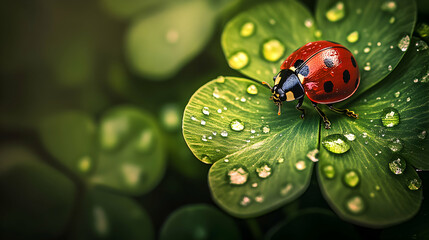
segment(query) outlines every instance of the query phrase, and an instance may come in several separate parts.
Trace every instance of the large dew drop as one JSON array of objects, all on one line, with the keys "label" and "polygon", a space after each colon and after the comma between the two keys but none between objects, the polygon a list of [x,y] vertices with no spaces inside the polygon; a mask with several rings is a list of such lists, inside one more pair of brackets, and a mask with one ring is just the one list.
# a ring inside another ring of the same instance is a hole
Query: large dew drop
[{"label": "large dew drop", "polygon": [[248,86],[247,91],[248,94],[254,95],[258,94],[258,88],[253,84],[252,84]]},{"label": "large dew drop", "polygon": [[401,38],[398,44],[398,47],[400,50],[405,52],[408,48],[410,43],[410,37],[409,35],[405,35],[405,36]]},{"label": "large dew drop", "polygon": [[246,171],[244,167],[242,167],[238,166],[228,171],[227,174],[229,178],[229,183],[235,185],[241,185],[247,182],[249,173]]},{"label": "large dew drop", "polygon": [[285,48],[283,44],[279,41],[276,39],[271,39],[264,43],[262,47],[262,51],[263,57],[267,60],[271,62],[275,62],[279,60],[284,54]]},{"label": "large dew drop", "polygon": [[357,31],[353,31],[355,32],[351,32],[347,37],[347,41],[351,43],[357,42],[359,38],[359,32]]},{"label": "large dew drop", "polygon": [[251,22],[247,22],[243,24],[240,30],[240,36],[243,37],[249,37],[253,35],[255,31],[255,24]]},{"label": "large dew drop", "polygon": [[344,18],[345,14],[345,10],[344,3],[340,1],[325,13],[327,14],[325,15],[328,20],[332,22],[336,22]]},{"label": "large dew drop", "polygon": [[228,63],[231,68],[238,70],[243,68],[247,66],[249,62],[249,56],[243,51],[239,51],[228,58]]},{"label": "large dew drop", "polygon": [[203,114],[208,116],[210,114],[209,109],[208,107],[203,107],[202,112]]},{"label": "large dew drop", "polygon": [[408,184],[408,188],[411,190],[415,190],[413,191],[420,189],[420,188],[422,184],[420,179],[411,179],[413,180],[409,180]]},{"label": "large dew drop", "polygon": [[352,170],[351,170],[344,173],[343,180],[345,184],[346,185],[353,188],[357,186],[359,184],[360,180],[359,174],[356,171]]},{"label": "large dew drop", "polygon": [[325,177],[329,179],[333,179],[335,176],[335,169],[333,165],[326,165],[322,167],[322,172]]},{"label": "large dew drop", "polygon": [[403,146],[401,140],[397,138],[393,138],[395,139],[391,139],[388,144],[389,149],[394,152],[398,152],[402,150]]},{"label": "large dew drop", "polygon": [[269,177],[272,173],[272,169],[271,166],[266,163],[264,164],[263,164],[259,167],[256,168],[256,171],[257,175],[261,178],[265,178],[264,179]]},{"label": "large dew drop", "polygon": [[396,108],[389,107],[384,109],[383,110],[381,116],[380,116],[383,126],[388,127],[393,127],[399,124],[400,122],[400,116],[398,110],[394,109]]},{"label": "large dew drop", "polygon": [[237,119],[235,119],[230,122],[230,128],[233,130],[238,132],[243,130],[244,128],[244,124],[241,120]]},{"label": "large dew drop", "polygon": [[326,149],[331,152],[337,154],[341,154],[347,152],[350,148],[350,146],[347,139],[342,135],[340,134],[334,134],[326,136],[324,139],[323,138],[322,144],[325,148]]},{"label": "large dew drop", "polygon": [[306,167],[306,162],[303,160],[299,160],[301,161],[298,161],[295,163],[295,167],[298,171],[302,171],[306,169],[307,165]]},{"label": "large dew drop", "polygon": [[402,174],[406,167],[406,162],[400,158],[399,157],[395,157],[390,163],[389,161],[389,168],[393,174],[398,175]]},{"label": "large dew drop", "polygon": [[346,206],[348,210],[349,211],[353,214],[358,214],[362,212],[365,208],[365,203],[361,196],[356,195],[351,197],[346,200]]}]

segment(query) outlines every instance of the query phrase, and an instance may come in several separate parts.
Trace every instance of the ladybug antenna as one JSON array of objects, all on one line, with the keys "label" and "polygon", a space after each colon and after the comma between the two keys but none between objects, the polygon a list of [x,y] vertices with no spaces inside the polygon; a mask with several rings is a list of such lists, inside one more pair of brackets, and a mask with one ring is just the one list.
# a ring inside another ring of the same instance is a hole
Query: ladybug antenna
[{"label": "ladybug antenna", "polygon": [[281,104],[277,104],[278,106],[278,114],[280,117],[281,113]]},{"label": "ladybug antenna", "polygon": [[267,82],[263,81],[262,84],[267,86],[271,91],[272,89],[272,88]]}]

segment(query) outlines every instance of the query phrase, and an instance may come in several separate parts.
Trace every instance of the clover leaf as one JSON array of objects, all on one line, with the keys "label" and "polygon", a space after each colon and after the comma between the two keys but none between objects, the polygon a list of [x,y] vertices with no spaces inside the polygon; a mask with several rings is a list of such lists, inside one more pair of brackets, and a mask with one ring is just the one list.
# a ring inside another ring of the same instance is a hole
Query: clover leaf
[{"label": "clover leaf", "polygon": [[[190,99],[183,116],[183,136],[194,155],[203,162],[213,164],[209,173],[209,185],[215,201],[230,214],[241,217],[259,216],[300,196],[307,189],[317,152],[320,151],[319,162],[316,166],[323,193],[333,209],[343,218],[358,224],[374,227],[382,227],[404,221],[417,213],[421,199],[421,182],[412,166],[425,169],[426,163],[421,156],[428,151],[428,147],[421,147],[426,141],[428,102],[426,98],[427,86],[427,44],[411,38],[416,18],[416,7],[414,2],[404,1],[318,1],[316,13],[317,23],[305,8],[293,0],[262,4],[239,15],[228,23],[222,36],[222,45],[229,65],[255,80],[230,77],[219,77],[200,88]],[[354,98],[346,102],[347,107],[360,113],[360,119],[354,120],[329,112],[328,116],[334,124],[332,130],[321,130],[319,117],[306,99],[306,119],[301,120],[293,104],[284,104],[282,116],[276,116],[276,107],[269,99],[271,92],[258,82],[270,80],[278,70],[282,61],[297,48],[314,39],[324,39],[338,42],[348,47],[355,54],[362,76],[361,85]],[[393,105],[399,113],[399,125],[394,122],[398,115],[389,111]],[[400,158],[400,163],[406,162],[407,168],[393,160],[394,155]],[[404,60],[400,62],[411,43],[412,46]],[[418,85],[414,85],[414,79],[420,79]],[[402,174],[394,174],[402,170]]]}]

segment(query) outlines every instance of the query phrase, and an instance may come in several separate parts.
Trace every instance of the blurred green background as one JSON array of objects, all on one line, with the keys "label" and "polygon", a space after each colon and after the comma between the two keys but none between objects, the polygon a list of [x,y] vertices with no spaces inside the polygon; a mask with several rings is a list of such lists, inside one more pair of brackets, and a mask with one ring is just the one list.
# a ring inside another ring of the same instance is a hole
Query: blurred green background
[{"label": "blurred green background", "polygon": [[[429,204],[427,190],[420,212],[408,222],[388,229],[369,229],[348,224],[335,217],[321,194],[314,175],[309,188],[302,197],[280,209],[259,218],[246,220],[229,217],[213,203],[207,184],[207,173],[210,166],[202,163],[193,156],[183,139],[181,131],[182,114],[187,101],[200,86],[220,75],[241,76],[227,66],[220,44],[220,36],[225,23],[238,13],[257,4],[258,0],[134,0],[60,1],[50,0],[28,1],[4,0],[0,12],[0,23],[2,34],[0,48],[0,112],[0,185],[0,193],[1,239],[169,239],[185,235],[175,232],[178,228],[190,231],[186,239],[261,239],[277,225],[301,215],[333,223],[323,229],[314,228],[321,232],[356,238],[395,238],[395,231],[418,238],[425,230],[421,227],[428,223]],[[419,24],[429,21],[429,3],[419,0]],[[305,231],[318,224],[304,221],[310,225],[300,224],[288,231]],[[343,223],[350,231],[344,235],[334,227]],[[191,204],[199,204],[179,212],[166,221],[175,210]],[[313,12],[315,6],[312,0],[301,1]],[[423,182],[429,181],[427,172],[419,172]],[[220,235],[212,234],[221,231]]]}]

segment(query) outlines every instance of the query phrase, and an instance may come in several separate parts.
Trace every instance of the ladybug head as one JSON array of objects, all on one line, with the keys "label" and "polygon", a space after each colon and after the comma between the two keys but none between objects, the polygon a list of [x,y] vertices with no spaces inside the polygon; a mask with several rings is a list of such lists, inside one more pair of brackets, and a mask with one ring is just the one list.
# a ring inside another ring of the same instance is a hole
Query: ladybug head
[{"label": "ladybug head", "polygon": [[276,104],[280,104],[285,101],[292,101],[304,97],[305,93],[302,85],[296,73],[292,70],[288,69],[284,69],[279,72],[274,78],[275,85],[271,90],[273,94],[272,99]]}]

